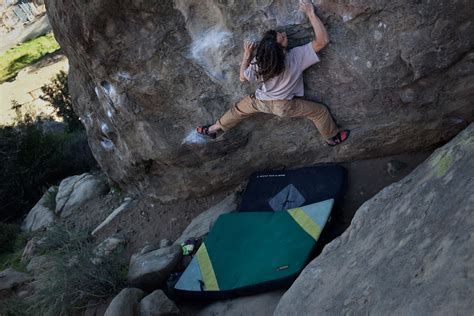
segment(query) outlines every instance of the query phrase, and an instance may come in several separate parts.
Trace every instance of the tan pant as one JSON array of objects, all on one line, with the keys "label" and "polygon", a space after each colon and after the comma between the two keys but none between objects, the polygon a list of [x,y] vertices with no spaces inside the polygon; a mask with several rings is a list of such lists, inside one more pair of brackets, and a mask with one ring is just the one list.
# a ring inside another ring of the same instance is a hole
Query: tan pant
[{"label": "tan pant", "polygon": [[256,113],[262,112],[276,115],[280,117],[304,117],[310,119],[314,124],[325,140],[335,136],[338,132],[338,129],[328,110],[324,105],[310,101],[297,98],[290,100],[285,100],[263,101],[257,99],[252,95],[246,97],[239,102],[233,105],[231,109],[226,112],[216,123],[223,131],[227,131],[246,118]]}]

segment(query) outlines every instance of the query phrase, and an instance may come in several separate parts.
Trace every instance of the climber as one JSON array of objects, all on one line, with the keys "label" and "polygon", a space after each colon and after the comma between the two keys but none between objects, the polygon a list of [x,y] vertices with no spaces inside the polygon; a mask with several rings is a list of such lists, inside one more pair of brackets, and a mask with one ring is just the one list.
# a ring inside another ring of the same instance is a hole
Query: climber
[{"label": "climber", "polygon": [[[240,81],[256,81],[261,82],[261,87],[257,89],[255,93],[245,98],[236,104],[212,125],[199,126],[196,131],[201,134],[214,139],[219,133],[227,131],[249,116],[260,112],[273,114],[282,117],[304,117],[310,119],[315,125],[329,146],[335,146],[345,141],[349,136],[349,130],[343,130],[339,131],[328,110],[324,105],[299,98],[304,95],[303,78],[302,74],[305,69],[320,61],[317,53],[329,43],[327,32],[323,24],[315,13],[312,3],[307,0],[302,0],[299,8],[307,15],[313,28],[316,38],[308,44],[288,50],[288,39],[285,33],[272,30],[266,32],[258,44],[248,41],[244,42],[244,56],[240,68]],[[256,50],[255,57],[251,58],[255,48]]]}]

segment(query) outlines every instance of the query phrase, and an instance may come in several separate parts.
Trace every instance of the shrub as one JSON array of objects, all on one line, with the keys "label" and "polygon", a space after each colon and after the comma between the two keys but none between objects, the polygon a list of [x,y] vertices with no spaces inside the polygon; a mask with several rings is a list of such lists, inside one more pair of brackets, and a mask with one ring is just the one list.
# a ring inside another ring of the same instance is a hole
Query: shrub
[{"label": "shrub", "polygon": [[27,233],[20,232],[19,225],[11,224],[0,223],[0,272],[7,268],[11,267],[18,271],[26,272],[26,265],[21,262],[21,257],[25,246],[27,242],[28,237]]},{"label": "shrub", "polygon": [[45,254],[49,252],[54,252],[60,249],[65,249],[69,245],[76,245],[92,241],[92,237],[88,233],[87,231],[79,231],[68,228],[57,224],[49,227],[43,232],[39,232],[37,236],[38,236],[42,243],[39,243],[37,248],[40,254]]},{"label": "shrub", "polygon": [[48,207],[49,209],[54,210],[55,210],[56,206],[56,198],[59,188],[59,186],[54,186],[50,189],[46,190],[45,195],[46,200],[44,205]]},{"label": "shrub", "polygon": [[[48,126],[50,130],[52,117],[35,117],[30,113],[21,114],[21,105],[13,99],[12,108],[16,114],[15,124],[11,126],[0,126],[0,178],[4,181],[0,182],[0,221],[10,221],[18,219],[32,207],[41,197],[48,187],[57,183],[64,178],[90,171],[98,166],[89,148],[86,134],[79,119],[72,109],[71,97],[69,96],[67,76],[66,72],[60,72],[50,84],[41,87],[44,94],[41,98],[55,108],[58,116],[62,117],[67,126],[67,131],[47,132]],[[54,205],[52,198],[50,205]]]},{"label": "shrub", "polygon": [[95,246],[93,240],[86,232],[73,230],[63,226],[53,226],[43,234],[41,249],[48,252],[48,256],[53,260],[53,268],[45,273],[34,296],[30,298],[28,311],[40,315],[67,315],[73,310],[84,308],[89,300],[109,297],[116,294],[126,286],[127,263],[122,248],[103,258],[101,263],[93,264],[91,260],[94,256],[93,251]]},{"label": "shrub", "polygon": [[68,76],[66,72],[60,71],[52,81],[50,84],[44,85],[41,89],[44,94],[40,98],[45,101],[49,103],[56,111],[57,116],[61,117],[68,126],[69,131],[83,129],[83,126],[78,117],[74,111],[72,105],[72,101],[69,93],[68,84]]},{"label": "shrub", "polygon": [[0,221],[11,221],[19,218],[26,212],[30,210],[41,197],[47,187],[54,185],[66,177],[86,172],[97,166],[88,145],[87,138],[84,130],[77,130],[73,132],[59,133],[45,133],[42,127],[45,122],[41,120],[31,121],[23,119],[14,126],[0,126],[0,179]]},{"label": "shrub", "polygon": [[3,299],[5,300],[0,300],[0,315],[11,316],[29,316],[31,315],[27,313],[28,306],[27,302],[20,298],[12,297],[13,298]]},{"label": "shrub", "polygon": [[3,254],[9,252],[13,250],[15,240],[20,230],[18,225],[0,223],[0,254]]}]

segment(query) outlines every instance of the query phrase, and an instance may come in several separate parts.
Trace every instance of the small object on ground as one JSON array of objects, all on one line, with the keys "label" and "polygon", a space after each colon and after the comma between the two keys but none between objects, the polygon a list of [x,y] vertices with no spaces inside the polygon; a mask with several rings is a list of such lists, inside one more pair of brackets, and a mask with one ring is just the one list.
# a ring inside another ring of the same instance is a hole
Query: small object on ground
[{"label": "small object on ground", "polygon": [[350,133],[350,131],[348,130],[343,130],[339,132],[338,133],[338,134],[330,139],[326,141],[326,144],[332,147],[337,145],[345,141],[349,137]]},{"label": "small object on ground", "polygon": [[205,126],[200,126],[196,128],[196,132],[201,135],[208,137],[212,139],[215,139],[217,137],[217,133],[210,133],[209,131],[209,127],[212,125],[203,125]]},{"label": "small object on ground", "polygon": [[197,249],[200,243],[200,240],[195,238],[191,238],[182,243],[181,245],[182,251],[184,256],[188,256],[194,254],[195,249]]},{"label": "small object on ground", "polygon": [[185,256],[187,256],[192,254],[194,250],[194,245],[192,244],[188,244],[186,245],[182,245],[182,249],[184,257]]}]

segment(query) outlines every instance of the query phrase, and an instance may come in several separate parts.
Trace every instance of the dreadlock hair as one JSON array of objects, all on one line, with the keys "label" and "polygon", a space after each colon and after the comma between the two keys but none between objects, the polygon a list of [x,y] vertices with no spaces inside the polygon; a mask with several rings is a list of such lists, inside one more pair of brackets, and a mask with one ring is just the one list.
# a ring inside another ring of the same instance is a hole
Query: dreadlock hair
[{"label": "dreadlock hair", "polygon": [[277,32],[274,30],[270,30],[265,32],[256,49],[255,61],[252,65],[256,65],[256,75],[258,79],[262,81],[266,81],[278,75],[284,71],[285,65],[285,57],[286,57],[284,49],[281,45],[277,43]]}]

